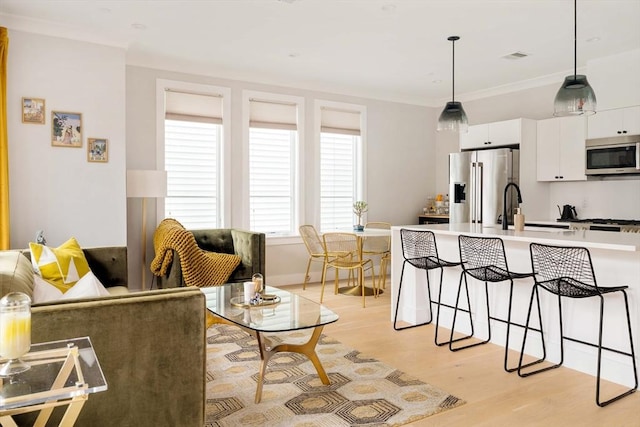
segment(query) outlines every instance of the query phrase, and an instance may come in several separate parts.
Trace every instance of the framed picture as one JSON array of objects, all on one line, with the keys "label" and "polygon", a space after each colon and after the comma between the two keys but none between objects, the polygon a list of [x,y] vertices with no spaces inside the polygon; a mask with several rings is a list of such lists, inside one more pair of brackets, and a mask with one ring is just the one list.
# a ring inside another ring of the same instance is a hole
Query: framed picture
[{"label": "framed picture", "polygon": [[69,147],[82,147],[82,117],[81,113],[76,113],[52,111],[52,146]]},{"label": "framed picture", "polygon": [[108,140],[101,138],[88,138],[87,151],[87,160],[90,162],[108,162]]},{"label": "framed picture", "polygon": [[45,100],[38,98],[30,98],[22,97],[22,123],[39,124],[45,124]]}]

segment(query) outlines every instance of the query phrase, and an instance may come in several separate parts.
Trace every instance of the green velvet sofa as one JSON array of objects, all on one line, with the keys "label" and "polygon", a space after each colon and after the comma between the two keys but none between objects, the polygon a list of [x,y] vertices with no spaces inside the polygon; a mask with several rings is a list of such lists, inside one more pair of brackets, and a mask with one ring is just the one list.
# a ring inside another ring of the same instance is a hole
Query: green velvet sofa
[{"label": "green velvet sofa", "polygon": [[[239,282],[250,281],[254,273],[261,273],[266,281],[265,268],[265,234],[237,229],[204,229],[200,230],[189,230],[194,236],[199,248],[206,251],[239,255],[241,259],[240,264],[229,277],[228,282]],[[159,289],[185,286],[178,253],[173,250],[173,260],[167,271],[166,275],[155,277]]]},{"label": "green velvet sofa", "polygon": [[[32,305],[32,343],[88,336],[91,340],[108,384],[108,390],[91,395],[80,413],[76,426],[105,426],[204,426],[206,356],[205,297],[198,288],[186,288],[125,293],[121,291],[127,284],[127,252],[125,247],[83,249],[93,273],[109,291],[116,290],[115,294],[107,297],[61,301]],[[13,291],[30,292],[33,288],[33,273],[27,251],[0,251],[0,291],[4,294]],[[32,425],[31,416],[19,416],[18,425]],[[59,417],[62,411],[56,410],[54,417]]]}]

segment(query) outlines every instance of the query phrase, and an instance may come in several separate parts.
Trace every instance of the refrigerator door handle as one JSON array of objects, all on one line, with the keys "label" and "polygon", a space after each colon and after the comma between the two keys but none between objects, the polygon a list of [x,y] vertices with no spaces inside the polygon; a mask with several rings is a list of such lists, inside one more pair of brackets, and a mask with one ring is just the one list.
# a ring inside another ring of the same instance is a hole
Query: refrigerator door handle
[{"label": "refrigerator door handle", "polygon": [[478,208],[477,215],[478,223],[483,223],[483,190],[484,186],[483,179],[483,163],[478,161],[478,168],[477,166],[478,176],[477,180],[478,184]]},{"label": "refrigerator door handle", "polygon": [[471,224],[476,222],[476,195],[477,191],[476,172],[476,163],[472,162],[470,166],[471,173],[470,174],[470,186],[469,190],[470,202],[469,212],[470,219]]}]

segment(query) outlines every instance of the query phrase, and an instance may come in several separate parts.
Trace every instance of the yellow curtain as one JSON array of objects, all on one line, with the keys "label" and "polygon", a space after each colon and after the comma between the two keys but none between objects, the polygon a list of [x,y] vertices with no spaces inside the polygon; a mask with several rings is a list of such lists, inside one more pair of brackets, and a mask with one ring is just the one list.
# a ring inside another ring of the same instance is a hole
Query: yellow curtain
[{"label": "yellow curtain", "polygon": [[7,67],[8,47],[9,41],[7,28],[0,26],[0,250],[9,249],[10,245],[10,221],[9,198],[9,171],[8,148],[7,115],[7,102],[6,98],[7,78]]}]

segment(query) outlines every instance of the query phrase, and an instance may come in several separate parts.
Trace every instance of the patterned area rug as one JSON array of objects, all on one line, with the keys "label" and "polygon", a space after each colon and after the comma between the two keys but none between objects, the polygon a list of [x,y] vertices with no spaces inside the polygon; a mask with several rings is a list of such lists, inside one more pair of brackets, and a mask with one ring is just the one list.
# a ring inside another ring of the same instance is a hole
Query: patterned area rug
[{"label": "patterned area rug", "polygon": [[[330,386],[322,384],[313,365],[305,356],[293,353],[278,353],[270,359],[264,384],[261,403],[255,404],[256,381],[260,360],[256,339],[239,328],[227,325],[214,325],[208,329],[207,393],[205,427],[256,426],[294,426],[305,427],[366,426],[370,427],[399,426],[462,405],[464,401],[437,388],[416,379],[323,335],[317,346],[317,353],[331,381]],[[270,335],[271,342],[304,343],[312,331],[294,332]]]}]

